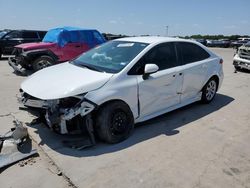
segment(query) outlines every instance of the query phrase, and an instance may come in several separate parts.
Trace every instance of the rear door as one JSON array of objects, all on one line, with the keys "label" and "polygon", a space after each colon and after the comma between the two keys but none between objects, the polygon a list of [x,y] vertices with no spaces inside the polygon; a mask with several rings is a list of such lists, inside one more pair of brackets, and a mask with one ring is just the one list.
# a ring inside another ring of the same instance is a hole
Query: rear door
[{"label": "rear door", "polygon": [[140,116],[144,117],[152,115],[156,113],[159,113],[169,107],[176,105],[180,103],[180,93],[182,86],[183,77],[180,73],[180,65],[178,61],[174,43],[166,43],[158,45],[151,50],[141,59],[139,63],[143,64],[143,70],[146,63],[147,64],[155,64],[159,66],[159,71],[155,73],[150,75],[146,80],[142,76],[138,76],[139,99],[140,103]]},{"label": "rear door", "polygon": [[199,46],[193,43],[185,42],[178,42],[177,45],[178,56],[179,56],[182,62],[183,66],[182,65],[183,71],[182,69],[183,75],[183,81],[182,90],[181,101],[184,102],[189,99],[196,97],[201,90],[204,85],[204,84],[207,74],[209,60],[208,58],[210,57],[209,53]]}]

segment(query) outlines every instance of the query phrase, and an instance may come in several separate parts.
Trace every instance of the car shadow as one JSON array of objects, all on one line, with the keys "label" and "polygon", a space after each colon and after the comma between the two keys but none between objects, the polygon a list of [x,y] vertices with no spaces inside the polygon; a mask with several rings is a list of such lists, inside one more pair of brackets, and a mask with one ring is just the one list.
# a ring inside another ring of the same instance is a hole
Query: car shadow
[{"label": "car shadow", "polygon": [[24,69],[20,72],[13,70],[13,73],[18,76],[22,77],[26,77],[29,76],[35,72],[32,70],[31,70]]},{"label": "car shadow", "polygon": [[4,61],[8,60],[8,57],[2,57],[1,56],[0,61]]},{"label": "car shadow", "polygon": [[249,75],[250,71],[250,70],[244,69],[239,69],[234,72],[237,73],[239,72],[240,73],[248,73]]},{"label": "car shadow", "polygon": [[194,103],[171,112],[165,114],[148,121],[141,123],[137,124],[133,134],[126,140],[120,143],[116,144],[106,144],[102,142],[98,142],[94,147],[83,149],[85,150],[79,150],[65,147],[62,143],[63,140],[77,139],[82,138],[82,136],[62,135],[57,134],[49,130],[45,125],[41,124],[32,124],[28,125],[36,129],[34,133],[38,134],[41,140],[39,145],[46,145],[53,150],[61,154],[66,155],[78,157],[85,157],[96,156],[108,153],[116,152],[127,148],[150,139],[156,137],[160,135],[165,135],[166,137],[173,136],[180,133],[179,132],[178,128],[185,126],[192,122],[202,118],[224,107],[232,102],[234,98],[221,94],[217,94],[216,98],[208,105],[202,104],[199,102]]}]

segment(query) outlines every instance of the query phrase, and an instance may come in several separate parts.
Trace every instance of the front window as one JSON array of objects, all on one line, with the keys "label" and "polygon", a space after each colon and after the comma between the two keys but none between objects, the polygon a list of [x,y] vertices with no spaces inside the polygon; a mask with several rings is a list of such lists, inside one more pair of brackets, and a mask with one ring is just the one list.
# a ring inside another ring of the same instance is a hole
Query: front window
[{"label": "front window", "polygon": [[10,38],[14,38],[12,39],[17,38],[21,38],[22,37],[20,32],[18,31],[13,31],[4,36],[4,38],[7,38],[5,39]]},{"label": "front window", "polygon": [[111,41],[104,44],[86,52],[76,59],[71,62],[77,66],[81,66],[96,70],[102,72],[113,73],[117,73],[120,71],[134,59],[148,44],[135,42],[117,41]]},{"label": "front window", "polygon": [[0,34],[0,38],[1,38],[8,32],[4,31],[1,31]]}]

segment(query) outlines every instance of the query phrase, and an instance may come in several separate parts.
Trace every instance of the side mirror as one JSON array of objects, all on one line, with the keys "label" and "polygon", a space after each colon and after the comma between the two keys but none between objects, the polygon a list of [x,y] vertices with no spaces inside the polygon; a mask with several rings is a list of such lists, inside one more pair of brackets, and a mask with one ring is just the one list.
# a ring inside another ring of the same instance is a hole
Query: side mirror
[{"label": "side mirror", "polygon": [[155,64],[146,64],[144,69],[144,73],[143,78],[144,80],[148,78],[149,75],[154,73],[158,71],[159,69],[159,67]]}]

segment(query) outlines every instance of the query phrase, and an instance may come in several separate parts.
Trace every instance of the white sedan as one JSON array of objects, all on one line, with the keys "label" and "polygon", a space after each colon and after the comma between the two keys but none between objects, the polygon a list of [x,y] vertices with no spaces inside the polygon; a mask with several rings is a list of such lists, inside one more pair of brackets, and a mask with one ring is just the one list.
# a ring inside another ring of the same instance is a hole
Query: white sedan
[{"label": "white sedan", "polygon": [[204,103],[210,103],[214,98],[217,91],[221,85],[223,78],[222,59],[201,44],[193,41],[175,38],[155,37],[133,37],[114,40],[97,47],[83,54],[74,60],[47,68],[37,72],[25,80],[21,85],[21,92],[22,96],[20,100],[25,106],[40,111],[49,126],[63,134],[78,130],[82,130],[86,127],[102,140],[109,143],[116,143],[124,140],[131,134],[135,123],[142,122],[181,107],[200,100]]}]

